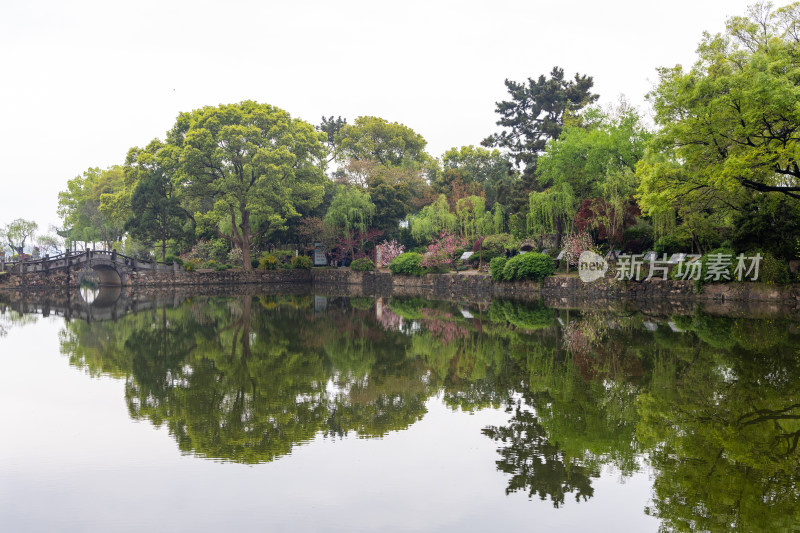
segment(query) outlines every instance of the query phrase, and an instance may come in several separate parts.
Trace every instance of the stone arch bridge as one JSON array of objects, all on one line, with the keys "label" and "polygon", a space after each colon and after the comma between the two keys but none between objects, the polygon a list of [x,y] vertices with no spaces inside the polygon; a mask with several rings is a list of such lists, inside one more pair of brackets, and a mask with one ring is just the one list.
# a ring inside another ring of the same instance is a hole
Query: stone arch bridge
[{"label": "stone arch bridge", "polygon": [[46,256],[38,260],[7,262],[0,257],[0,272],[6,272],[11,276],[19,276],[24,280],[28,278],[35,278],[64,277],[63,285],[79,285],[88,274],[92,271],[97,277],[101,286],[126,286],[130,284],[130,279],[137,271],[156,272],[175,272],[181,269],[178,264],[166,264],[153,261],[143,261],[111,251],[86,250],[82,252],[69,252],[52,257]]}]

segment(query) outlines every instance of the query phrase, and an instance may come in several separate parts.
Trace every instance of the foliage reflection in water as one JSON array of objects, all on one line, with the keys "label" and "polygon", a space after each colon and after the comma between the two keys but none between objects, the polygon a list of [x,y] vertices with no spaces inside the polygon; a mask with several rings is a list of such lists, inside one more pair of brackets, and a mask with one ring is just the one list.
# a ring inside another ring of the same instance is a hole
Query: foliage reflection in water
[{"label": "foliage reflection in water", "polygon": [[[467,307],[418,299],[327,298],[297,295],[226,298],[195,297],[175,307],[124,315],[115,322],[67,321],[61,334],[61,347],[72,363],[94,375],[104,374],[125,379],[125,395],[131,417],[166,426],[183,452],[223,461],[253,463],[273,461],[316,436],[378,438],[407,428],[426,415],[426,402],[438,393],[450,408],[468,411],[502,407],[511,415],[508,425],[486,427],[482,432],[497,443],[497,467],[508,479],[507,493],[518,491],[560,506],[592,498],[601,469],[612,468],[623,478],[643,468],[652,469],[653,495],[647,513],[658,517],[668,530],[777,530],[800,522],[800,496],[797,491],[800,430],[800,329],[788,320],[721,318],[696,310],[693,315],[665,317],[549,309],[537,303],[495,301],[488,305]],[[5,309],[0,317],[20,317]]]}]

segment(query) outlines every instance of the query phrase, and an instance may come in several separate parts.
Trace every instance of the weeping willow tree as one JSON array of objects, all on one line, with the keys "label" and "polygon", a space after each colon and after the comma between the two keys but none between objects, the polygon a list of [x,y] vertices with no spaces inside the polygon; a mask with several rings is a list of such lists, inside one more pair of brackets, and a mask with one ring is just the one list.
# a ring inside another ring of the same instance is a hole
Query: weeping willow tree
[{"label": "weeping willow tree", "polygon": [[484,217],[484,234],[489,235],[503,233],[506,231],[506,210],[504,206],[496,202],[491,211],[488,211]]},{"label": "weeping willow tree", "polygon": [[638,186],[638,180],[634,172],[628,166],[621,169],[613,168],[607,169],[603,180],[597,185],[603,202],[595,202],[596,209],[593,227],[604,226],[606,235],[612,247],[616,247],[621,242],[623,230],[626,224],[626,218],[630,224],[633,216],[639,212],[634,203],[633,196]]},{"label": "weeping willow tree", "polygon": [[456,206],[456,212],[459,224],[459,231],[462,237],[469,239],[473,239],[482,233],[483,227],[482,223],[486,213],[485,206],[485,199],[478,196],[470,196],[458,200]]},{"label": "weeping willow tree", "polygon": [[656,240],[670,234],[675,231],[677,224],[675,210],[668,208],[651,212],[651,218],[653,223],[654,235]]},{"label": "weeping willow tree", "polygon": [[376,212],[376,207],[372,202],[369,194],[358,187],[342,187],[333,199],[325,217],[325,223],[334,228],[351,244],[351,254],[354,253],[353,237],[356,232],[366,232],[369,227]]},{"label": "weeping willow tree", "polygon": [[458,217],[451,212],[445,195],[440,195],[438,199],[433,203],[425,207],[416,215],[410,221],[410,227],[412,235],[419,243],[426,243],[446,232],[454,232],[458,229],[459,225]]},{"label": "weeping willow tree", "polygon": [[542,192],[532,192],[529,196],[529,212],[527,218],[527,228],[529,233],[537,234],[543,237],[545,233],[556,233],[556,247],[560,247],[562,235],[570,230],[575,212],[575,196],[572,188],[567,182],[562,182]]}]

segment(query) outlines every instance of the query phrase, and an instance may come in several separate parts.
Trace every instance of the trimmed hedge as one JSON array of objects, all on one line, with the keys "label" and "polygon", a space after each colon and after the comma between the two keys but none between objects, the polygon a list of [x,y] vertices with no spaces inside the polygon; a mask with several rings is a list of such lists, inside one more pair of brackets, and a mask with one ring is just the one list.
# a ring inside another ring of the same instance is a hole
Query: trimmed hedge
[{"label": "trimmed hedge", "polygon": [[350,269],[356,271],[371,271],[375,270],[375,265],[369,258],[363,257],[365,258],[360,258],[353,261],[350,266]]},{"label": "trimmed hedge", "polygon": [[490,261],[489,266],[490,275],[493,281],[503,281],[504,279],[503,275],[505,264],[506,266],[507,260],[505,257],[495,257]]},{"label": "trimmed hedge", "polygon": [[421,276],[424,272],[422,265],[423,258],[421,254],[412,252],[408,252],[399,255],[390,263],[389,267],[392,274],[398,274],[416,276]]},{"label": "trimmed hedge", "polygon": [[546,277],[552,275],[555,271],[555,263],[552,257],[544,254],[532,252],[518,255],[508,260],[503,269],[503,279],[506,281],[529,280],[540,281]]}]

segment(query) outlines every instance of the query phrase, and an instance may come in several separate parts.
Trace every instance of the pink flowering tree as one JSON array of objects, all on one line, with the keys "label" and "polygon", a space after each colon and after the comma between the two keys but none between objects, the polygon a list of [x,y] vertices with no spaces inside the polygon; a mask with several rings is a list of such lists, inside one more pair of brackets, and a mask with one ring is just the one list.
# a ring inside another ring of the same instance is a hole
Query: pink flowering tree
[{"label": "pink flowering tree", "polygon": [[579,233],[573,233],[566,236],[563,241],[564,249],[564,257],[569,265],[577,265],[581,254],[585,251],[590,250],[594,250],[594,243],[592,238],[587,232],[581,232]]},{"label": "pink flowering tree", "polygon": [[399,255],[405,252],[405,247],[395,240],[389,241],[384,240],[381,244],[378,245],[381,251],[381,261],[378,267],[386,267]]},{"label": "pink flowering tree", "polygon": [[466,242],[461,238],[444,231],[441,236],[428,246],[422,262],[422,267],[437,271],[445,271],[454,267],[456,258],[455,255],[457,251],[465,246]]}]

